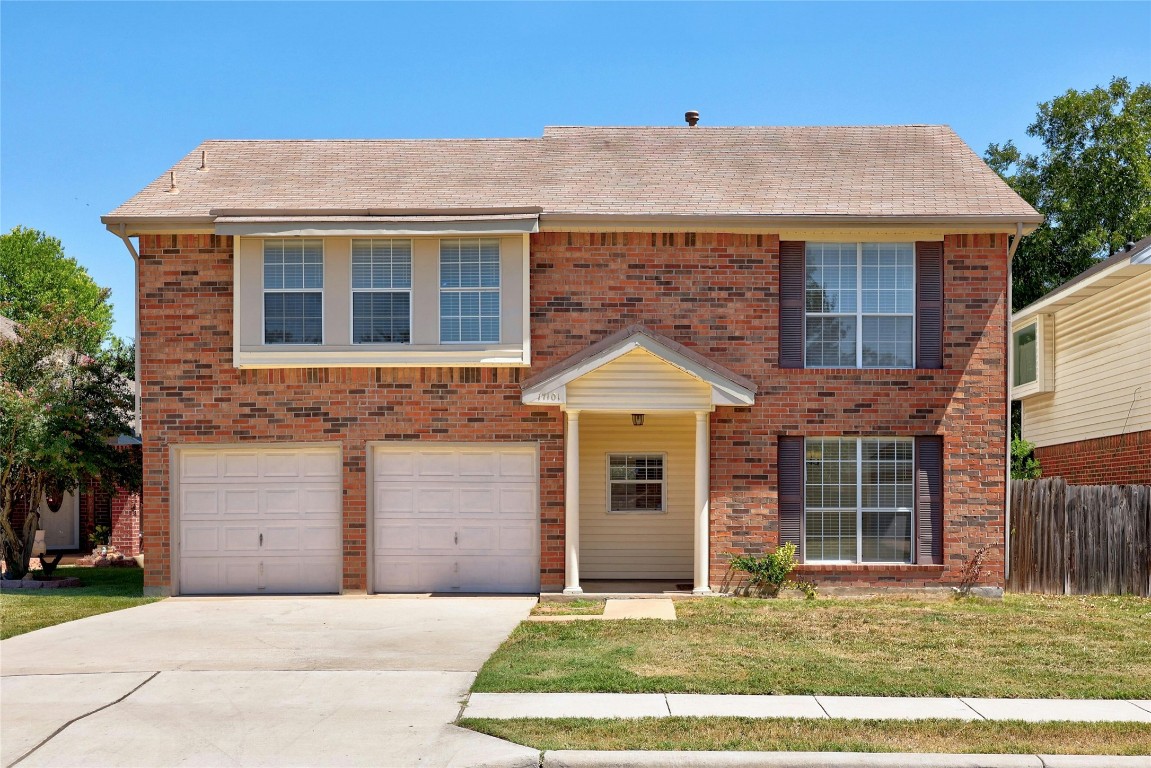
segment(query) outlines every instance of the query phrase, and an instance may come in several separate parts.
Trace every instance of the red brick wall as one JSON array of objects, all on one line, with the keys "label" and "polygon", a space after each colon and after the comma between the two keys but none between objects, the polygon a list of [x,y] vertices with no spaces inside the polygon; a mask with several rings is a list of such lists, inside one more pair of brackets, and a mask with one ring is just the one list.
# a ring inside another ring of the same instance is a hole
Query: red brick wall
[{"label": "red brick wall", "polygon": [[766,235],[639,233],[542,233],[532,236],[531,273],[532,370],[480,369],[479,382],[465,383],[461,368],[375,369],[335,368],[240,371],[232,367],[232,241],[228,237],[154,235],[141,237],[141,355],[143,396],[145,584],[156,588],[169,585],[169,447],[177,444],[258,441],[341,441],[344,453],[344,587],[366,588],[365,442],[382,439],[539,442],[541,465],[541,576],[545,588],[563,584],[563,426],[559,409],[521,405],[519,382],[628,324],[643,323],[754,380],[760,387],[755,407],[717,409],[712,419],[713,584],[721,582],[729,552],[763,552],[777,542],[775,461],[777,435],[945,435],[945,566],[887,568],[883,575],[865,567],[820,568],[819,583],[904,583],[914,586],[952,583],[972,551],[983,543],[992,545],[987,584],[1002,585],[1006,237],[950,235],[946,242],[945,370],[882,371],[782,371],[777,365],[778,238]]},{"label": "red brick wall", "polygon": [[1035,448],[1035,456],[1039,460],[1043,477],[1063,477],[1069,484],[1088,485],[1151,484],[1151,429],[1122,435],[1072,442]]}]

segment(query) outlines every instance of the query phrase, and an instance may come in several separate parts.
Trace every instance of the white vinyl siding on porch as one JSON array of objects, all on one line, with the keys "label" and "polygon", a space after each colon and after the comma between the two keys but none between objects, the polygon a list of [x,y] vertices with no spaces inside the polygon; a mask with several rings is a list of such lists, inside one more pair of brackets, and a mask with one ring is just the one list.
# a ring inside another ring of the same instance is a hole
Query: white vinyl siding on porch
[{"label": "white vinyl siding on porch", "polygon": [[1144,272],[1055,313],[1053,320],[1054,385],[1049,392],[1023,399],[1023,437],[1040,447],[1151,429],[1151,272]]},{"label": "white vinyl siding on porch", "polygon": [[[693,554],[695,415],[690,413],[666,414],[647,412],[643,426],[634,427],[628,413],[584,413],[580,416],[580,547],[581,577],[587,579],[681,579],[688,583],[692,578]],[[666,512],[661,514],[621,514],[608,512],[608,456],[620,454],[655,454],[665,456]]]},{"label": "white vinyl siding on porch", "polygon": [[601,410],[621,410],[621,404],[642,402],[645,411],[710,409],[712,405],[712,389],[708,384],[683,372],[645,350],[636,349],[585,375],[567,385],[567,408],[572,409]]}]

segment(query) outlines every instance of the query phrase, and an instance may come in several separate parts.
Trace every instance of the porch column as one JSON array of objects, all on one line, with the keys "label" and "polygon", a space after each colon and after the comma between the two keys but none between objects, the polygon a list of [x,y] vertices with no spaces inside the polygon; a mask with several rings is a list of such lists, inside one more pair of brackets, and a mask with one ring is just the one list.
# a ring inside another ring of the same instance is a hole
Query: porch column
[{"label": "porch column", "polygon": [[574,595],[583,594],[579,577],[579,482],[580,478],[579,459],[579,410],[567,410],[566,416],[565,463],[565,583],[564,594]]},{"label": "porch column", "polygon": [[709,411],[696,411],[695,459],[695,525],[694,584],[693,593],[698,595],[711,594],[709,583],[709,551],[710,522],[709,507],[710,490],[709,469],[710,449],[709,440]]}]

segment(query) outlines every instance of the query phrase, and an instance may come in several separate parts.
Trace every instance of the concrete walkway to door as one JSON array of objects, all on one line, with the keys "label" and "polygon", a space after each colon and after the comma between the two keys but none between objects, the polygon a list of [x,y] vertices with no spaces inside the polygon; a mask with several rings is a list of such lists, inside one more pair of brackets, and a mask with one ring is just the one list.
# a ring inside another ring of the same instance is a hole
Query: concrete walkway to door
[{"label": "concrete walkway to door", "polygon": [[0,757],[4,766],[275,766],[538,766],[539,752],[452,726],[473,678],[485,660],[529,612],[534,598],[502,597],[391,598],[390,597],[305,597],[177,598],[55,626],[3,641],[0,645]]}]

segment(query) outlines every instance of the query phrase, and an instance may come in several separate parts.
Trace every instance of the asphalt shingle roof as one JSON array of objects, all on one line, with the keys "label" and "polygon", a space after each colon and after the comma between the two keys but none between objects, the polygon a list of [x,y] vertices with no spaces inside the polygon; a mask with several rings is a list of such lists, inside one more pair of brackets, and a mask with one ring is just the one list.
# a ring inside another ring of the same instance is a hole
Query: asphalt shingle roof
[{"label": "asphalt shingle roof", "polygon": [[[177,191],[172,193],[167,172],[110,214],[113,219],[168,217],[196,219],[237,212],[430,213],[539,209],[546,215],[718,216],[1013,217],[1038,223],[1040,216],[1021,199],[948,126],[912,126],[668,128],[548,127],[540,139],[206,141],[173,167]],[[204,151],[208,170],[199,170]]]}]

